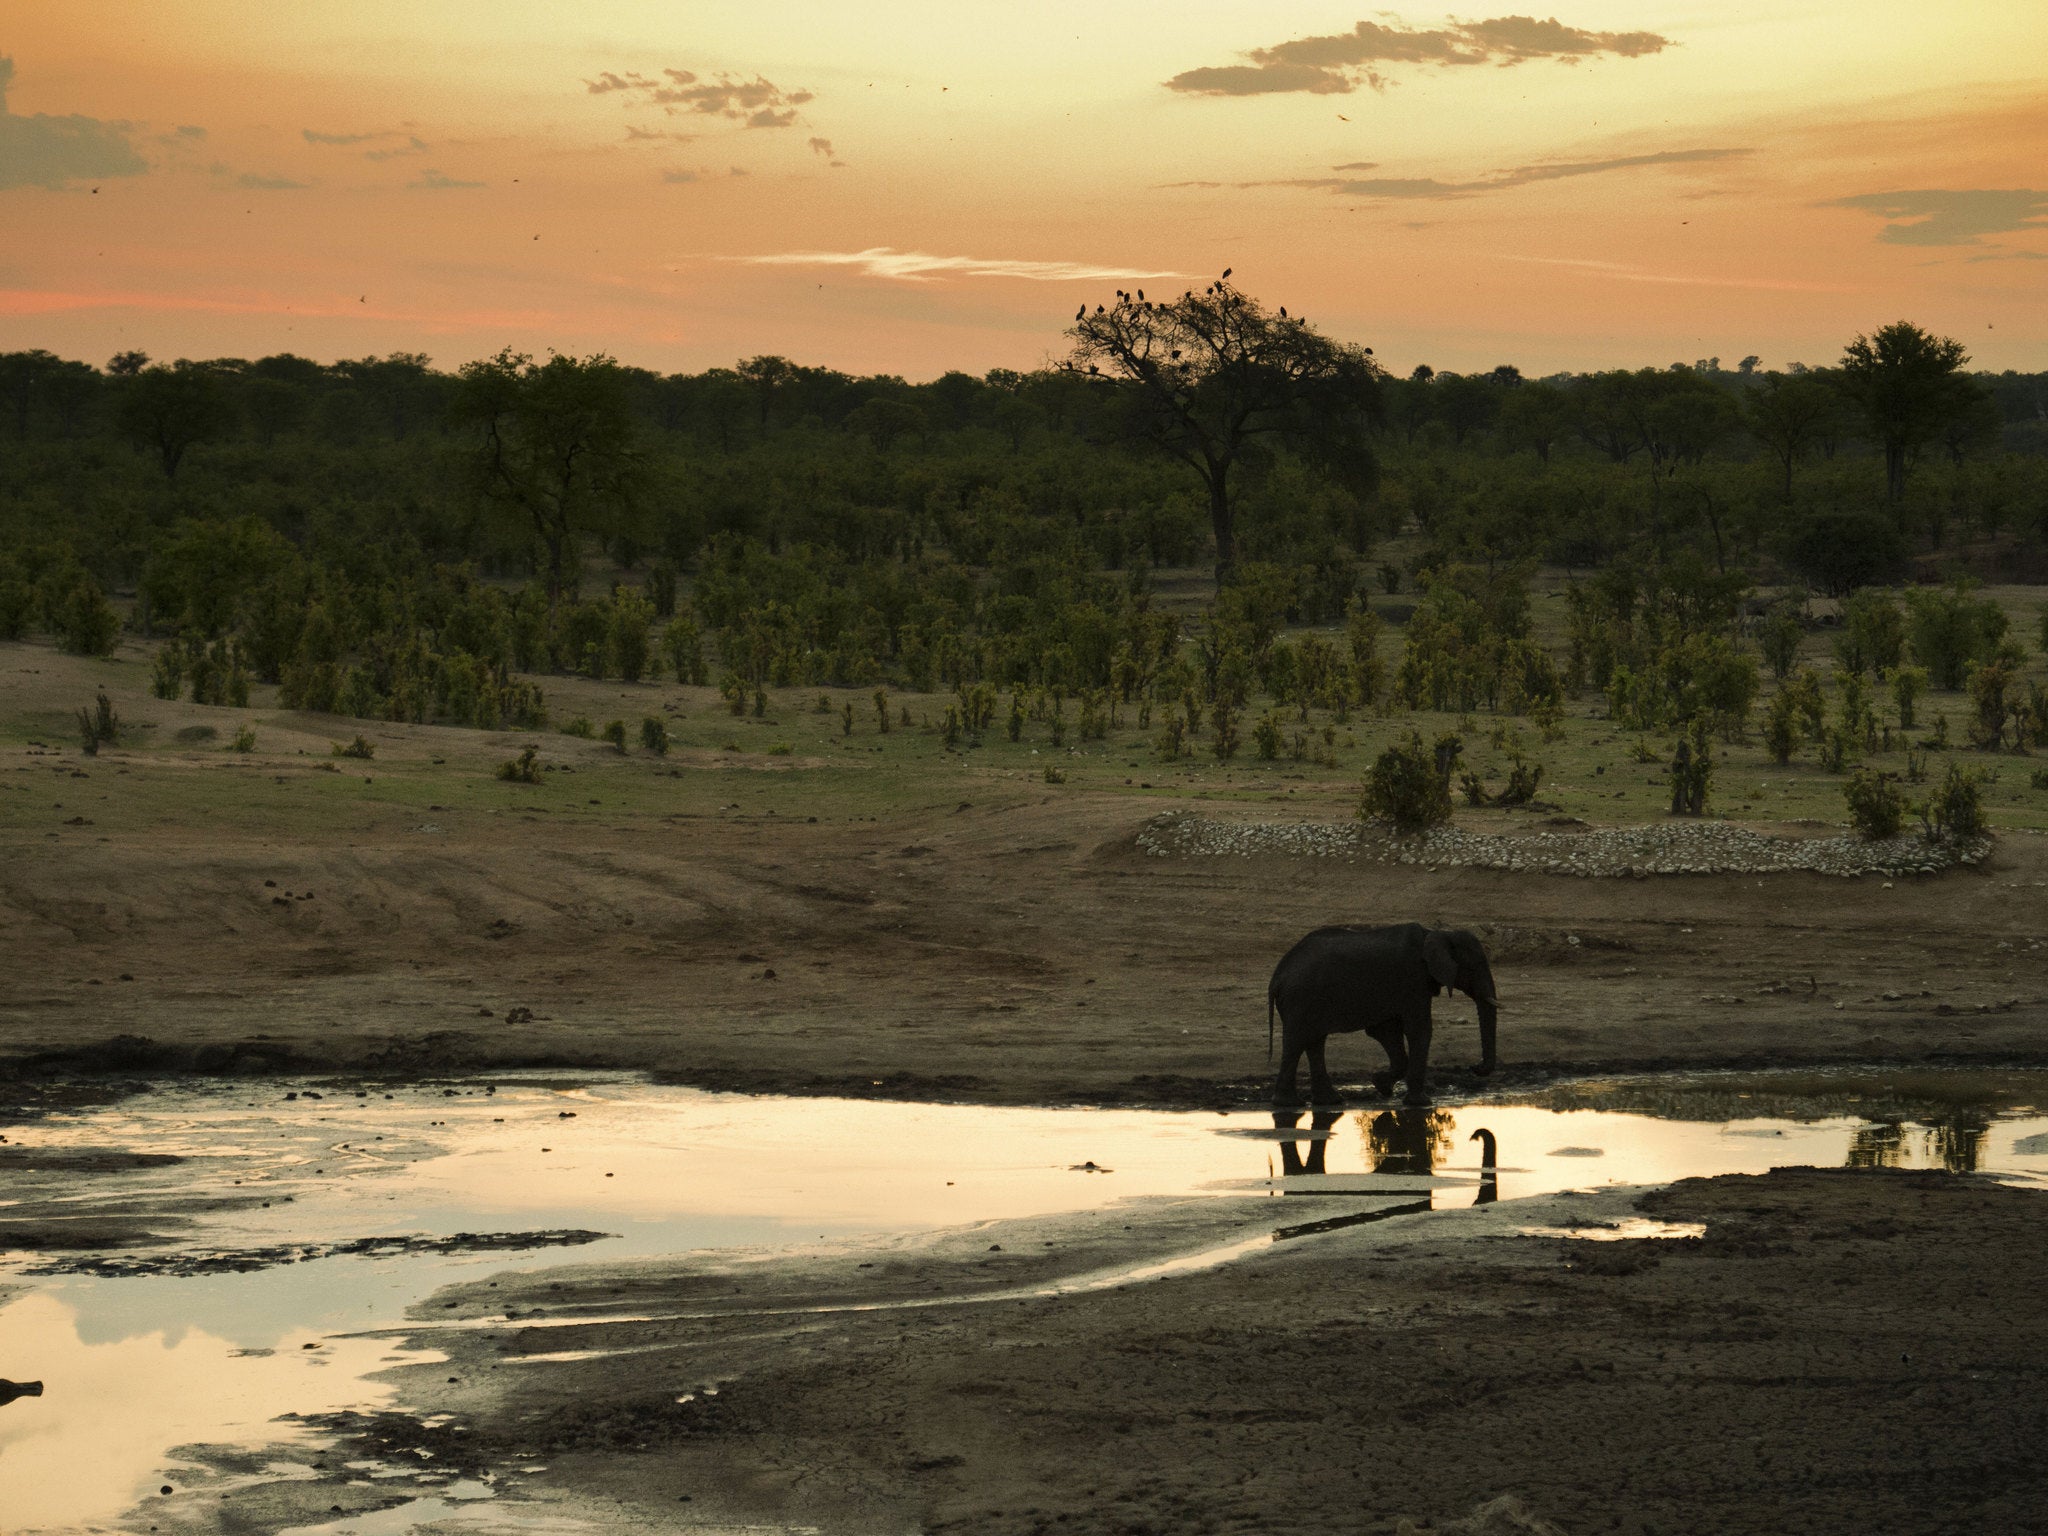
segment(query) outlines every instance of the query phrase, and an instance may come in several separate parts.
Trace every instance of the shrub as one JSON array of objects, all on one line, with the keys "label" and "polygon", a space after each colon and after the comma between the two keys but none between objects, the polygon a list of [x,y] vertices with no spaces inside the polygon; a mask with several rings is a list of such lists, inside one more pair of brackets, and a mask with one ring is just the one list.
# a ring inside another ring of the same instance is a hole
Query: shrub
[{"label": "shrub", "polygon": [[842,719],[842,735],[848,737],[853,734],[854,726],[854,711],[852,703],[849,699],[843,704]]},{"label": "shrub", "polygon": [[1699,816],[1705,812],[1713,771],[1713,758],[1708,734],[1703,721],[1695,721],[1690,730],[1676,742],[1670,768],[1671,814]]},{"label": "shrub", "polygon": [[331,743],[331,756],[363,760],[374,759],[375,747],[359,734],[351,742],[345,745],[338,743]]},{"label": "shrub", "polygon": [[1984,835],[1980,787],[1984,777],[1980,770],[1963,768],[1951,761],[1941,784],[1923,802],[1914,808],[1922,823],[1924,834],[1929,841],[1953,845],[1972,841]]},{"label": "shrub", "polygon": [[63,601],[56,615],[57,638],[61,649],[74,655],[103,656],[112,653],[120,631],[120,620],[96,582],[82,576]]},{"label": "shrub", "polygon": [[1856,739],[1845,726],[1838,724],[1829,728],[1821,739],[1821,763],[1826,772],[1837,773],[1845,771],[1856,750]]},{"label": "shrub", "polygon": [[640,741],[643,747],[658,755],[666,755],[670,749],[671,741],[664,722],[656,715],[643,718],[640,729]]},{"label": "shrub", "polygon": [[541,771],[538,761],[538,747],[530,744],[525,746],[518,758],[502,763],[496,771],[496,778],[505,781],[538,785],[541,781]]},{"label": "shrub", "polygon": [[1254,728],[1254,736],[1256,756],[1263,761],[1278,760],[1283,744],[1283,731],[1279,716],[1269,709]]},{"label": "shrub", "polygon": [[768,746],[767,754],[773,756],[789,756],[793,754],[793,745],[785,742],[779,742]]},{"label": "shrub", "polygon": [[1915,660],[1930,670],[1935,686],[1950,691],[1963,686],[1970,662],[1990,660],[2004,636],[2009,621],[1994,601],[1972,597],[1976,583],[1960,577],[1944,588],[1932,589],[1919,588],[1907,590],[1908,630]]},{"label": "shrub", "polygon": [[1782,681],[1791,672],[1804,631],[1797,608],[1790,604],[1777,604],[1771,609],[1763,621],[1759,635],[1760,646],[1775,679]]},{"label": "shrub", "polygon": [[1798,701],[1785,689],[1781,688],[1773,697],[1767,710],[1762,731],[1763,741],[1773,760],[1781,766],[1789,763],[1801,740],[1798,718]]},{"label": "shrub", "polygon": [[1892,690],[1900,728],[1905,731],[1914,728],[1916,704],[1928,685],[1928,674],[1925,668],[1917,666],[1897,666],[1891,673]]},{"label": "shrub", "polygon": [[1895,775],[1859,767],[1844,786],[1844,795],[1853,829],[1866,840],[1877,841],[1896,837],[1903,826],[1908,804]]},{"label": "shrub", "polygon": [[86,708],[81,708],[76,712],[81,749],[86,756],[96,756],[101,743],[92,711]]},{"label": "shrub", "polygon": [[1504,805],[1521,805],[1533,800],[1538,790],[1544,772],[1543,765],[1530,763],[1518,754],[1512,757],[1506,784],[1496,798],[1498,803]]},{"label": "shrub", "polygon": [[1890,591],[1863,590],[1850,595],[1842,604],[1843,631],[1834,644],[1839,664],[1849,672],[1873,671],[1881,677],[1899,664],[1905,638],[1904,619]]},{"label": "shrub", "polygon": [[624,720],[614,720],[604,727],[602,737],[623,755],[627,750],[627,729]]},{"label": "shrub", "polygon": [[886,690],[878,688],[873,693],[873,701],[877,716],[879,733],[888,734],[891,729],[891,715]]},{"label": "shrub", "polygon": [[1967,729],[1971,745],[1983,751],[1994,751],[2003,747],[2007,718],[2014,708],[2007,695],[2020,684],[2016,668],[2008,657],[2001,655],[1990,660],[1971,664],[1967,673],[1967,684],[1973,710]]},{"label": "shrub", "polygon": [[2034,769],[2030,775],[2030,787],[2039,790],[2048,790],[2048,769]]},{"label": "shrub", "polygon": [[1226,694],[1219,693],[1212,711],[1212,727],[1211,750],[1220,762],[1226,762],[1234,758],[1241,745],[1235,710]]},{"label": "shrub", "polygon": [[1062,784],[1066,782],[1066,775],[1061,768],[1053,764],[1046,764],[1042,772],[1043,781],[1048,784]]},{"label": "shrub", "polygon": [[1013,692],[1010,698],[1010,705],[1006,723],[1008,739],[1014,743],[1020,741],[1022,731],[1026,718],[1018,695]]},{"label": "shrub", "polygon": [[231,751],[244,754],[252,753],[256,745],[256,736],[251,728],[244,726],[238,730],[231,744]]},{"label": "shrub", "polygon": [[1403,830],[1413,830],[1446,823],[1452,815],[1448,773],[1439,773],[1440,755],[1425,745],[1417,731],[1409,731],[1406,741],[1387,747],[1367,770],[1359,810],[1360,818],[1390,823]]},{"label": "shrub", "polygon": [[942,733],[945,746],[949,751],[957,748],[961,735],[961,718],[957,706],[947,705],[943,721]]},{"label": "shrub", "polygon": [[1155,752],[1161,760],[1171,762],[1183,756],[1186,750],[1186,721],[1180,713],[1172,712],[1167,715],[1162,731],[1155,741]]},{"label": "shrub", "polygon": [[96,742],[100,744],[117,744],[121,722],[108,696],[103,690],[96,694],[93,708],[89,711],[81,709],[79,713],[82,725],[88,725]]},{"label": "shrub", "polygon": [[560,727],[560,733],[574,737],[591,740],[596,734],[593,722],[586,716],[580,714],[573,717]]},{"label": "shrub", "polygon": [[162,700],[176,700],[182,691],[184,667],[182,655],[176,645],[166,644],[157,651],[152,663],[151,689],[154,696]]}]

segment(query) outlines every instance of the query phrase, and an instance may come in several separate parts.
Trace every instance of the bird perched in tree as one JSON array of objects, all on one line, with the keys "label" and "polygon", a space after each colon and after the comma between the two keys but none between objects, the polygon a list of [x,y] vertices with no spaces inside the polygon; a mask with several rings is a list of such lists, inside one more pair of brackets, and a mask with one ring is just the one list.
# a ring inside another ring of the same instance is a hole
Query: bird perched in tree
[{"label": "bird perched in tree", "polygon": [[1078,322],[1086,318],[1086,308],[1085,303],[1077,309],[1076,321]]},{"label": "bird perched in tree", "polygon": [[1226,268],[1222,274],[1222,279],[1227,280],[1232,274],[1232,269]]}]

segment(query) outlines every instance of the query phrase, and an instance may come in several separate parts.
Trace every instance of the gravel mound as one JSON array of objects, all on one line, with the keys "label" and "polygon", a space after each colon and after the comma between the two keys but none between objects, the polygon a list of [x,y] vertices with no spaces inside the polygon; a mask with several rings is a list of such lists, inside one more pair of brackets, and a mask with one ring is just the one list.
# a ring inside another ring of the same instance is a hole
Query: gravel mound
[{"label": "gravel mound", "polygon": [[1374,824],[1228,823],[1189,813],[1168,813],[1150,821],[1138,832],[1137,845],[1150,856],[1175,857],[1281,855],[1443,867],[1468,867],[1587,877],[1647,877],[1653,875],[1757,874],[1800,871],[1832,875],[1925,875],[1980,861],[1989,851],[1989,840],[1953,847],[1910,836],[1872,842],[1849,836],[1797,837],[1766,834],[1738,824],[1710,821],[1508,835],[1483,833],[1443,827],[1405,836]]}]

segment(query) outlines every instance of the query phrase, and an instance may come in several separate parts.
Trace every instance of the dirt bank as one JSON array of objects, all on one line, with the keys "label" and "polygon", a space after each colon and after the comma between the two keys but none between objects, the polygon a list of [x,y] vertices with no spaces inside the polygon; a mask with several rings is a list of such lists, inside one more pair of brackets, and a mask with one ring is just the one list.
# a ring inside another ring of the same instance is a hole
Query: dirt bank
[{"label": "dirt bank", "polygon": [[[370,1071],[555,1063],[648,1068],[702,1085],[957,1097],[998,1102],[1198,1102],[1256,1092],[1265,1067],[1263,987],[1273,961],[1302,931],[1325,922],[1420,920],[1476,926],[1491,938],[1503,995],[1502,1058],[1522,1070],[1681,1063],[2048,1058],[2048,842],[2008,835],[1980,868],[1894,881],[1798,873],[1601,879],[1283,857],[1157,857],[1137,846],[1146,814],[1116,796],[1046,798],[1008,790],[990,800],[896,822],[812,823],[725,812],[603,828],[434,811],[430,831],[273,833],[166,826],[115,842],[43,839],[0,860],[0,1053],[17,1071],[244,1071],[307,1065]],[[1446,1067],[1477,1054],[1468,1004],[1447,1008]],[[1364,1047],[1340,1044],[1332,1065],[1355,1081],[1369,1065]]]}]

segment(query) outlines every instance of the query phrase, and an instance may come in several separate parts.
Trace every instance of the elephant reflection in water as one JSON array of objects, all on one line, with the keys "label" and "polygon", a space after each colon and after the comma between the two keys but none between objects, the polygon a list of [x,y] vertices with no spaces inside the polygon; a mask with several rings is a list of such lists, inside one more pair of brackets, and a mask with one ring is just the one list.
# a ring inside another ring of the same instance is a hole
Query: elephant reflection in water
[{"label": "elephant reflection in water", "polygon": [[[1981,1166],[1990,1120],[1974,1109],[1957,1107],[1916,1127],[1926,1163],[1954,1173],[1975,1172]],[[1857,1128],[1852,1134],[1846,1160],[1848,1167],[1905,1167],[1912,1163],[1912,1148],[1904,1121],[1889,1119]]]},{"label": "elephant reflection in water", "polygon": [[1478,1206],[1498,1201],[1498,1177],[1497,1140],[1492,1130],[1481,1128],[1472,1132],[1468,1139],[1482,1142],[1480,1176],[1480,1184],[1473,1203]]},{"label": "elephant reflection in water", "polygon": [[[1341,1115],[1340,1110],[1326,1109],[1314,1111],[1309,1129],[1315,1134],[1308,1139],[1308,1151],[1304,1160],[1299,1141],[1281,1141],[1282,1176],[1325,1175],[1329,1132]],[[1283,1131],[1297,1128],[1302,1117],[1301,1111],[1276,1110],[1272,1113],[1275,1131]]]}]

